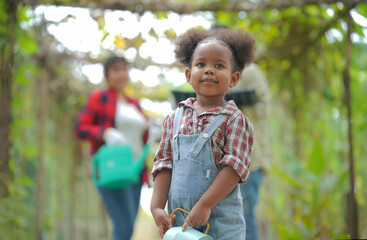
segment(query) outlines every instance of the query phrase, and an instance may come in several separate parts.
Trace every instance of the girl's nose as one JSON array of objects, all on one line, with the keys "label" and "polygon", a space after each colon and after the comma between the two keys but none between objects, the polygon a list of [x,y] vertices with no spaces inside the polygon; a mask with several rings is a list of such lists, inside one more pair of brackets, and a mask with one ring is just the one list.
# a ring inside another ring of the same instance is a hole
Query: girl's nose
[{"label": "girl's nose", "polygon": [[205,74],[213,74],[214,72],[212,67],[207,67],[205,70]]}]

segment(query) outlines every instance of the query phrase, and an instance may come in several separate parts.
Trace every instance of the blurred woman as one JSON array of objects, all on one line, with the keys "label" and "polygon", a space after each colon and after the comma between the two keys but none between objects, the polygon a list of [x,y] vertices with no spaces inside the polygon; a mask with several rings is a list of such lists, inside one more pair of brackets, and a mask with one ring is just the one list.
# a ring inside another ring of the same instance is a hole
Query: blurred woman
[{"label": "blurred woman", "polygon": [[[113,56],[106,60],[104,67],[104,74],[108,84],[107,89],[97,90],[92,93],[80,113],[77,119],[76,130],[76,134],[79,138],[89,140],[91,148],[91,155],[93,156],[103,144],[112,145],[129,143],[132,148],[135,160],[140,155],[148,137],[148,122],[139,105],[137,100],[127,97],[124,92],[129,80],[128,69],[128,63],[123,57]],[[114,240],[129,240],[133,233],[134,224],[139,206],[140,195],[142,183],[148,183],[148,175],[145,168],[141,175],[141,180],[138,184],[114,190],[106,189],[102,187],[97,187],[100,196],[111,218],[113,225],[113,236]]]}]

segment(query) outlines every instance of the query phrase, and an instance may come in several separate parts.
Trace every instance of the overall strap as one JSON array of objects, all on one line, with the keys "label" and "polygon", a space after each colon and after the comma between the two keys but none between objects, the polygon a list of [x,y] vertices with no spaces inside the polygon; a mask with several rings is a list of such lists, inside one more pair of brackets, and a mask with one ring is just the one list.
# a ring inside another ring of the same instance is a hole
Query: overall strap
[{"label": "overall strap", "polygon": [[181,106],[176,112],[174,117],[173,130],[173,136],[172,141],[173,149],[173,160],[176,161],[177,161],[179,156],[178,149],[178,143],[177,139],[179,128],[181,118],[184,110],[184,106]]},{"label": "overall strap", "polygon": [[181,106],[176,112],[174,117],[173,130],[173,138],[175,138],[178,134],[179,128],[181,117],[183,113],[184,110],[184,106]]},{"label": "overall strap", "polygon": [[220,114],[213,119],[205,129],[199,136],[193,145],[192,150],[191,148],[190,152],[193,156],[197,156],[203,146],[207,140],[211,138],[211,136],[218,127],[227,117],[227,115],[221,114]]}]

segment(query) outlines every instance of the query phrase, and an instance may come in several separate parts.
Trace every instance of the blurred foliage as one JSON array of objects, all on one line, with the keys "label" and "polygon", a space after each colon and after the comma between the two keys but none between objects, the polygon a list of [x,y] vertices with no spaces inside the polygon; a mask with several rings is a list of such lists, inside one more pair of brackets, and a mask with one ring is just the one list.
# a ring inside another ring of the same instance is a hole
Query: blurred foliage
[{"label": "blurred foliage", "polygon": [[192,84],[190,84],[186,82],[186,83],[180,85],[174,88],[176,90],[186,92],[194,92],[194,90],[191,85]]},{"label": "blurred foliage", "polygon": [[[265,71],[272,93],[273,111],[269,122],[271,131],[272,165],[265,177],[259,204],[260,229],[263,239],[324,239],[347,238],[345,219],[346,203],[345,194],[349,191],[347,154],[348,148],[346,109],[344,103],[345,94],[342,77],[345,64],[345,21],[340,16],[346,9],[342,4],[323,4],[303,7],[292,7],[282,10],[272,9],[247,12],[215,11],[216,24],[247,29],[255,35],[257,40],[257,64]],[[96,58],[90,55],[55,50],[59,43],[47,31],[48,23],[43,20],[35,22],[27,6],[20,6],[18,12],[18,19],[15,73],[13,85],[11,169],[11,198],[0,200],[0,235],[2,239],[34,239],[35,193],[40,128],[39,124],[40,102],[40,80],[47,77],[49,81],[49,98],[46,140],[45,185],[46,191],[44,233],[46,239],[82,239],[94,239],[89,232],[101,237],[107,231],[99,217],[102,210],[88,177],[88,146],[74,138],[73,129],[75,118],[91,91],[104,85],[93,86],[80,71],[80,65],[98,62],[111,52],[105,51]],[[367,238],[367,184],[366,166],[362,163],[367,156],[365,141],[367,134],[367,107],[366,103],[367,81],[367,43],[353,44],[351,72],[352,110],[356,184],[356,196],[359,208],[360,236]],[[140,99],[147,98],[156,101],[167,101],[171,96],[171,90],[174,86],[163,77],[158,87],[147,87],[140,81],[131,83],[127,93]],[[114,36],[116,50],[123,51],[132,46],[139,48],[144,40],[139,36],[134,39],[125,39],[120,36]],[[4,24],[7,16],[0,6],[0,48],[6,47]],[[134,67],[142,69],[153,63],[151,59],[144,60],[138,54]],[[366,27],[353,23],[353,32],[365,40]],[[367,16],[367,5],[361,3],[354,9],[363,16]],[[104,28],[103,13],[93,15],[100,29]],[[173,29],[165,32],[166,38],[173,39],[177,36]],[[167,12],[155,12],[157,19],[167,19]],[[340,33],[343,37],[339,39],[329,33],[331,29]],[[183,84],[177,90],[189,90],[191,85]],[[151,35],[160,38],[152,28]],[[5,0],[0,0],[1,7]]]}]

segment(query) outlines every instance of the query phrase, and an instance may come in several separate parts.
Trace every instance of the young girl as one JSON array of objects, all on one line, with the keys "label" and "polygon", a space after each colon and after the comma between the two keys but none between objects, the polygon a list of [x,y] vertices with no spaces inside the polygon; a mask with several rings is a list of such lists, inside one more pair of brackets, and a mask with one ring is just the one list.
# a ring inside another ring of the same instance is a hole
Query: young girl
[{"label": "young girl", "polygon": [[[253,135],[253,126],[232,101],[226,102],[224,98],[228,89],[233,87],[237,84],[241,72],[247,64],[253,61],[255,40],[249,33],[239,30],[224,29],[214,35],[202,30],[190,30],[177,39],[175,53],[178,60],[187,66],[185,73],[187,80],[192,86],[196,93],[196,98],[190,98],[178,104],[179,108],[165,118],[163,125],[163,133],[159,148],[155,156],[152,174],[155,182],[151,206],[151,211],[162,238],[166,229],[175,226],[182,226],[183,231],[190,225],[204,231],[206,223],[210,224],[209,235],[216,240],[245,240],[245,224],[242,207],[242,201],[238,183],[245,183],[248,176],[250,162],[252,157]],[[188,215],[178,211],[171,220],[164,209],[167,199],[169,214],[178,207],[189,211]]]}]

